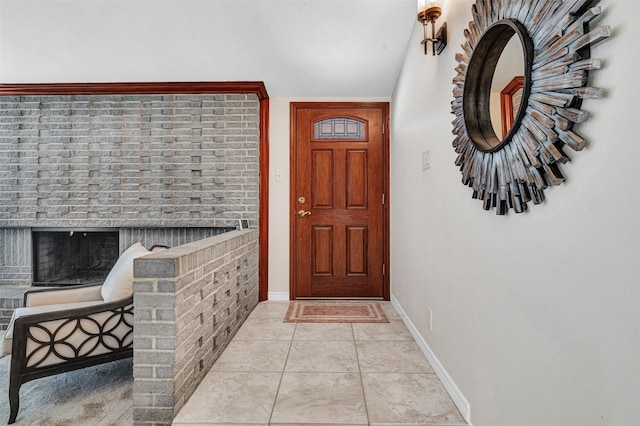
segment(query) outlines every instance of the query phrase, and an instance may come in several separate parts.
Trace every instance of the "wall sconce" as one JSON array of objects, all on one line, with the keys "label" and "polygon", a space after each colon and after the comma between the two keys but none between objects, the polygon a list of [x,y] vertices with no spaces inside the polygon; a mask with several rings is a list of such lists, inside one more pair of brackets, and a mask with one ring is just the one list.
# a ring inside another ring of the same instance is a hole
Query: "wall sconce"
[{"label": "wall sconce", "polygon": [[[446,22],[442,24],[442,25],[436,34],[435,23],[441,14],[440,2],[431,0],[418,0],[418,11],[417,20],[423,24],[424,38],[421,42],[424,46],[424,53],[427,54],[428,50],[427,44],[431,41],[433,50],[433,55],[440,54],[444,49],[447,43]],[[429,24],[431,24],[431,38],[427,37],[428,28]]]}]

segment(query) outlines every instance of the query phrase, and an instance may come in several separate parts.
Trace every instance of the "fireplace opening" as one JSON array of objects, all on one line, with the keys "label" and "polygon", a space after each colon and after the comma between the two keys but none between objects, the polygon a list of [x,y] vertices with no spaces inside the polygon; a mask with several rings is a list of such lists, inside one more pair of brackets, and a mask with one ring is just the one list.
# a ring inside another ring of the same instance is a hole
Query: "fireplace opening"
[{"label": "fireplace opening", "polygon": [[66,228],[49,228],[45,229],[32,229],[33,255],[33,286],[65,286],[98,283],[102,283],[117,260],[119,253],[119,234],[118,230],[99,228],[70,229]]}]

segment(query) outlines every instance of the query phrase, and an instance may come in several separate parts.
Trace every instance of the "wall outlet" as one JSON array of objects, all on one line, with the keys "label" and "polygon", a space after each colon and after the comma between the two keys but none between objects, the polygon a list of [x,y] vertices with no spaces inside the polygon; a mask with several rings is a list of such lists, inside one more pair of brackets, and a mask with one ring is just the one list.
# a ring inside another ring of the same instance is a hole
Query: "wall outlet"
[{"label": "wall outlet", "polygon": [[431,308],[427,308],[427,323],[429,331],[432,331],[433,329],[433,314]]}]

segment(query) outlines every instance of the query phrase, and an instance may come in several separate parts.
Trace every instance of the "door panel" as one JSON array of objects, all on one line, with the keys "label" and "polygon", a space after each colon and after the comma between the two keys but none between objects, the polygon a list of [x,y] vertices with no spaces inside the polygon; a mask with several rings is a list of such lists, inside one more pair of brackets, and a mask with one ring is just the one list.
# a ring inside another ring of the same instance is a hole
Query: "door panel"
[{"label": "door panel", "polygon": [[346,195],[347,199],[346,204],[346,209],[363,208],[367,208],[367,189],[368,185],[367,178],[367,151],[363,150],[348,150],[346,161]]},{"label": "door panel", "polygon": [[388,186],[386,175],[388,164],[385,154],[388,149],[386,137],[383,132],[387,117],[387,104],[315,104],[293,103],[292,108],[292,164],[291,187],[292,191],[291,244],[291,298],[388,298],[388,280],[383,276],[388,252],[387,208],[383,203],[383,196]]},{"label": "door panel", "polygon": [[312,226],[312,256],[313,260],[312,267],[312,272],[314,276],[333,276],[333,226]]},{"label": "door panel", "polygon": [[311,200],[313,200],[313,207],[329,209],[333,207],[333,201],[334,197],[333,190],[333,150],[312,150],[312,173],[311,180],[313,185],[311,193]]},{"label": "door panel", "polygon": [[347,268],[347,276],[361,276],[367,274],[367,228],[363,226],[349,226],[347,229],[347,257],[348,261]]}]

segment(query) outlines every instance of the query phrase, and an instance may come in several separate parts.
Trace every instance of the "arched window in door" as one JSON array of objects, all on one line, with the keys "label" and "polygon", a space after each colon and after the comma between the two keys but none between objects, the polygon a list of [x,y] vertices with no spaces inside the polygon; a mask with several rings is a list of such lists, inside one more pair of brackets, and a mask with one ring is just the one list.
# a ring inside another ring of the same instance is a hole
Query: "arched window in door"
[{"label": "arched window in door", "polygon": [[344,117],[335,117],[321,120],[314,123],[314,140],[356,140],[361,141],[366,139],[365,128],[365,122],[360,120]]}]

